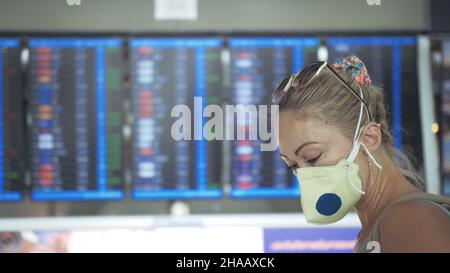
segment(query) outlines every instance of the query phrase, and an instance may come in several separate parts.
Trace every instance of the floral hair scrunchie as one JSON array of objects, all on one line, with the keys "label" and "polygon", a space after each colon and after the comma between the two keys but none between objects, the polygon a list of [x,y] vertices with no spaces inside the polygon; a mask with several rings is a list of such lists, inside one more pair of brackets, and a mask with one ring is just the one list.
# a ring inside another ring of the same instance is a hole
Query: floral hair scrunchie
[{"label": "floral hair scrunchie", "polygon": [[363,61],[356,56],[352,55],[338,61],[331,66],[340,74],[344,75],[355,80],[358,84],[363,85],[371,85],[372,83],[366,67]]}]

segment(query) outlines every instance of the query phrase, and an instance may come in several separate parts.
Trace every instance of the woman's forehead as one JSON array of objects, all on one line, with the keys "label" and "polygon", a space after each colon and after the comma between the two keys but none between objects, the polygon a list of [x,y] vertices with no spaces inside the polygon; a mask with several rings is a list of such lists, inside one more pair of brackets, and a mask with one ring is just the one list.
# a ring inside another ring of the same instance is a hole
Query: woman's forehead
[{"label": "woman's forehead", "polygon": [[344,137],[340,131],[334,126],[328,125],[313,118],[300,118],[292,113],[282,113],[280,116],[280,149],[281,153],[297,149],[293,146],[299,146],[306,142],[316,142],[325,144],[330,143],[338,143]]},{"label": "woman's forehead", "polygon": [[280,135],[282,139],[284,135],[285,136],[290,138],[294,137],[298,140],[310,141],[313,138],[320,138],[326,135],[333,129],[329,126],[327,126],[318,120],[310,117],[302,117],[290,112],[286,113],[280,113]]}]

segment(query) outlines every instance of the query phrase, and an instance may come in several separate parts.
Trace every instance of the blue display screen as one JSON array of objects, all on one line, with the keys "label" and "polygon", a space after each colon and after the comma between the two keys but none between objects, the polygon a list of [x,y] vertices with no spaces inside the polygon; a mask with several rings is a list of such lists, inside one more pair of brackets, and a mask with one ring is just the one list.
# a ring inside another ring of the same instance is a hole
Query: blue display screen
[{"label": "blue display screen", "polygon": [[[405,141],[407,145],[411,146],[420,147],[420,140],[414,139],[412,140],[414,144],[411,143],[411,136],[404,136],[404,131],[420,132],[420,127],[417,128],[417,122],[420,118],[417,114],[417,119],[411,117],[411,111],[417,113],[418,101],[417,93],[418,95],[416,64],[416,37],[404,36],[365,36],[361,37],[331,37],[327,39],[330,55],[329,61],[332,62],[350,55],[356,55],[364,61],[374,84],[383,88],[390,112],[392,131],[394,138],[394,143],[397,148],[402,148]],[[408,114],[409,118],[404,117]]]},{"label": "blue display screen", "polygon": [[[221,104],[222,74],[221,53],[223,40],[213,38],[137,38],[130,40],[130,69],[131,73],[133,126],[132,131],[132,195],[133,199],[182,199],[205,198],[220,198],[223,194],[221,182],[222,152],[222,145],[220,141],[207,141],[201,138],[183,139],[174,139],[171,133],[172,125],[178,120],[170,115],[174,106],[183,105],[192,113],[195,125],[192,126],[192,133],[202,136],[202,130],[205,120],[202,116],[202,108],[207,104]],[[195,107],[194,96],[199,102]]]},{"label": "blue display screen", "polygon": [[38,201],[116,200],[124,198],[123,185],[123,143],[122,128],[123,124],[122,85],[122,73],[123,65],[122,40],[117,38],[37,38],[29,40],[30,54],[29,76],[30,94],[30,103],[32,122],[30,130],[32,199]]},{"label": "blue display screen", "polygon": [[[270,105],[272,94],[280,80],[299,70],[305,64],[316,60],[316,52],[319,45],[319,40],[315,38],[269,37],[257,37],[251,38],[238,37],[229,39],[229,43],[231,58],[231,89],[228,96],[228,101],[234,105]],[[237,139],[232,142],[231,153],[231,197],[238,198],[276,198],[299,197],[300,193],[297,181],[281,159],[278,149],[274,151],[261,151],[261,140]],[[251,125],[242,119],[236,119],[237,131],[248,132]],[[250,121],[257,117],[248,117]]]},{"label": "blue display screen", "polygon": [[23,132],[22,128],[23,108],[22,102],[23,98],[21,77],[20,60],[20,41],[16,39],[0,38],[0,136],[0,202],[17,201],[22,199],[24,165],[23,144]]}]

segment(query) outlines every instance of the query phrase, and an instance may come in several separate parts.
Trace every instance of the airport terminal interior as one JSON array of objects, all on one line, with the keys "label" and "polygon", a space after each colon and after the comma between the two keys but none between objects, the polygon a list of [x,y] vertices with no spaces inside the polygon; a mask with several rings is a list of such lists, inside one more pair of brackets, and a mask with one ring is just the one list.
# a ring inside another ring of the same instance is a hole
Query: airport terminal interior
[{"label": "airport terminal interior", "polygon": [[[426,192],[450,197],[450,26],[448,1],[418,0],[226,0],[0,0],[0,252],[254,252],[258,253],[353,252],[361,221],[354,211],[330,226],[308,224],[302,210],[299,182],[280,157],[280,149],[262,150],[268,139],[250,138],[252,131],[249,125],[257,116],[236,116],[228,106],[256,106],[258,117],[270,116],[270,107],[263,113],[258,106],[271,106],[273,93],[279,81],[312,62],[325,61],[332,63],[354,54],[364,61],[373,83],[383,88],[388,112],[389,127],[396,148],[406,151],[419,175],[424,179]],[[224,126],[208,127],[213,116]],[[259,129],[272,130],[271,126],[260,122]],[[188,139],[175,137],[187,132]],[[205,109],[210,109],[214,114],[205,115]]]}]

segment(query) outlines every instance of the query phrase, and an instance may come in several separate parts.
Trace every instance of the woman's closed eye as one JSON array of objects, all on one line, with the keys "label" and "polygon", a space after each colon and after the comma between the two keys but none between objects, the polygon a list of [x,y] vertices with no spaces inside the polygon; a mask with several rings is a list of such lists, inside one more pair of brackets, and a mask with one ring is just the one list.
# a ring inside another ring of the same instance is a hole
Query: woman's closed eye
[{"label": "woman's closed eye", "polygon": [[[314,164],[318,161],[322,154],[321,152],[320,154],[310,159],[305,160],[305,163],[310,166],[314,166]],[[289,165],[286,168],[291,171],[295,174],[297,168],[299,168],[298,164],[296,163]]]},{"label": "woman's closed eye", "polygon": [[287,170],[293,171],[291,172],[295,173],[295,171],[298,167],[298,166],[296,163],[292,165],[288,165],[287,168],[286,166]]},{"label": "woman's closed eye", "polygon": [[319,159],[322,154],[321,152],[319,155],[310,159],[307,159],[305,162],[309,165],[313,166]]}]

